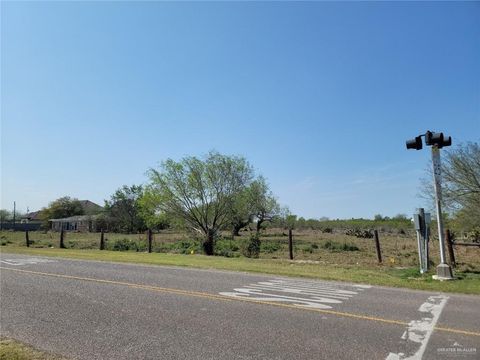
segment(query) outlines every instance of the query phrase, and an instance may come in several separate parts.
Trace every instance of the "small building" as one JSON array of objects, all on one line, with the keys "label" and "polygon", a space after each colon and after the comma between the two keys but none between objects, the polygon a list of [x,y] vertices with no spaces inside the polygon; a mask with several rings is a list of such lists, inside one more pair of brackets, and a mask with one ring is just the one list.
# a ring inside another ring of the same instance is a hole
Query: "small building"
[{"label": "small building", "polygon": [[11,228],[13,229],[23,231],[35,231],[40,230],[42,223],[41,217],[41,213],[40,211],[36,211],[34,212],[30,212],[26,214],[21,217],[19,223],[16,223],[14,227]]},{"label": "small building", "polygon": [[37,222],[41,222],[41,211],[33,211],[35,212],[30,212],[21,217],[20,222],[23,223]]},{"label": "small building", "polygon": [[99,215],[78,215],[65,218],[57,219],[49,219],[50,229],[54,231],[61,231],[62,229],[66,231],[91,232],[97,232],[97,220],[99,217]]},{"label": "small building", "polygon": [[80,203],[84,211],[84,214],[89,215],[95,215],[101,213],[104,209],[103,207],[89,200],[79,200]]}]

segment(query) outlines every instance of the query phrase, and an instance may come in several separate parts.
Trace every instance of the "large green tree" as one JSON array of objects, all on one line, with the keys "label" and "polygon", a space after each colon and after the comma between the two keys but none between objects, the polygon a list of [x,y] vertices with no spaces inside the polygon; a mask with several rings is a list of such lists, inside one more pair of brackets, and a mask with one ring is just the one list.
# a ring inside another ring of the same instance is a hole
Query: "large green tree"
[{"label": "large green tree", "polygon": [[156,230],[160,230],[168,228],[171,224],[171,220],[168,215],[157,206],[161,200],[157,191],[152,191],[151,187],[146,187],[142,196],[139,200],[140,210],[140,215],[149,229]]},{"label": "large green tree", "polygon": [[256,220],[256,229],[257,233],[261,231],[262,225],[266,222],[271,222],[276,216],[280,215],[281,209],[276,199],[270,189],[264,177],[260,176],[251,184],[249,194],[251,204],[253,211],[253,215]]},{"label": "large green tree", "polygon": [[254,219],[255,211],[253,202],[251,198],[251,191],[252,187],[250,183],[250,185],[240,192],[235,198],[230,208],[231,212],[230,216],[230,224],[232,232],[232,236],[239,236],[240,230],[250,224]]},{"label": "large green tree", "polygon": [[257,235],[265,222],[270,222],[280,214],[280,207],[276,199],[270,190],[268,184],[263,176],[259,176],[252,181],[246,188],[235,197],[235,200],[231,208],[231,227],[233,236],[238,236],[241,229],[253,222],[256,222]]},{"label": "large green tree", "polygon": [[115,192],[110,199],[105,201],[105,211],[110,223],[110,229],[115,231],[132,233],[146,230],[146,225],[141,213],[141,207],[140,200],[143,195],[143,187],[140,185],[134,185],[130,186],[124,185],[124,186],[115,191]]},{"label": "large green tree", "polygon": [[201,234],[203,238],[203,249],[206,255],[212,255],[214,251],[215,238],[219,231],[231,225],[231,210],[237,198],[248,186],[251,182],[253,177],[253,169],[246,159],[242,157],[223,155],[213,150],[203,158],[191,157],[186,157],[179,161],[169,159],[163,162],[160,169],[150,169],[148,173],[151,182],[147,191],[157,194],[157,205],[158,209],[181,221],[189,228]]}]

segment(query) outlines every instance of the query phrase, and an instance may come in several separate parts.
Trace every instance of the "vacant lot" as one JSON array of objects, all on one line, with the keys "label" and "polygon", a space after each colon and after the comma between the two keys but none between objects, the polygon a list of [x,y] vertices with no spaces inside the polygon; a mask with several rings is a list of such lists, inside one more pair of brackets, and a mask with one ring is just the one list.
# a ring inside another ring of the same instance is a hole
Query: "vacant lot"
[{"label": "vacant lot", "polygon": [[[374,238],[360,238],[353,235],[346,235],[344,231],[324,232],[320,230],[295,230],[293,234],[295,260],[319,263],[324,265],[374,267],[378,267]],[[406,267],[415,268],[418,263],[417,244],[414,232],[383,231],[379,233],[381,247],[383,259],[383,267],[400,268]],[[191,254],[197,254],[201,252],[200,240],[187,233],[168,230],[153,234],[153,252],[164,253]],[[262,233],[259,257],[265,259],[288,259],[288,231],[280,229],[270,229]],[[145,252],[147,248],[147,234],[128,234],[104,233],[106,250]],[[480,249],[473,247],[455,247],[459,271],[480,273]],[[243,232],[241,237],[232,238],[226,234],[216,241],[216,255],[228,257],[242,257],[241,244],[249,238],[249,232]],[[65,246],[70,249],[99,249],[100,233],[83,233],[67,232],[64,238]],[[32,248],[58,248],[60,234],[55,232],[30,232],[29,237]],[[0,242],[3,247],[18,247],[25,246],[25,233],[21,232],[2,231],[0,235]],[[430,250],[432,265],[439,264],[439,251],[438,240],[434,237],[430,243]]]},{"label": "vacant lot", "polygon": [[248,242],[251,233],[244,231],[241,236],[233,238],[227,233],[217,240],[215,250],[217,256],[209,257],[201,255],[201,241],[190,234],[171,230],[153,234],[153,254],[146,254],[147,238],[146,234],[128,234],[104,233],[106,251],[99,251],[100,233],[65,233],[64,242],[67,249],[59,249],[60,234],[53,232],[29,232],[30,248],[26,249],[25,232],[0,232],[0,242],[2,251],[47,256],[57,256],[95,260],[184,266],[256,272],[292,276],[297,276],[431,290],[447,291],[480,294],[480,249],[476,247],[456,247],[457,267],[455,271],[456,281],[445,283],[440,283],[431,279],[431,275],[435,273],[435,265],[439,263],[438,239],[433,237],[430,245],[431,265],[429,274],[421,275],[418,270],[418,258],[415,232],[401,229],[387,229],[379,232],[383,260],[382,264],[378,264],[374,239],[354,236],[366,235],[363,231],[348,235],[348,229],[309,230],[297,230],[293,232],[294,252],[294,261],[289,261],[288,244],[288,231],[281,229],[270,229],[262,232],[259,259],[248,259],[242,255],[242,243]]}]

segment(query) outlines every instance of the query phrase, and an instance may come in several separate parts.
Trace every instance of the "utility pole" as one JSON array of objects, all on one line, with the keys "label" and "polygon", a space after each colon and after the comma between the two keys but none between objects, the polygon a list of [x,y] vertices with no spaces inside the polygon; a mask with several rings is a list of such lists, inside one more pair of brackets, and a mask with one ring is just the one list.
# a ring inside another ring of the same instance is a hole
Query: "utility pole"
[{"label": "utility pole", "polygon": [[413,139],[405,141],[407,149],[421,150],[423,145],[421,137],[424,136],[426,145],[431,146],[433,173],[437,219],[440,254],[440,263],[437,267],[437,274],[432,278],[439,280],[453,280],[452,268],[446,263],[445,252],[445,238],[441,208],[442,195],[441,192],[441,173],[440,150],[442,147],[451,146],[452,142],[451,136],[445,138],[443,133],[435,133],[428,130],[426,133],[418,136]]}]

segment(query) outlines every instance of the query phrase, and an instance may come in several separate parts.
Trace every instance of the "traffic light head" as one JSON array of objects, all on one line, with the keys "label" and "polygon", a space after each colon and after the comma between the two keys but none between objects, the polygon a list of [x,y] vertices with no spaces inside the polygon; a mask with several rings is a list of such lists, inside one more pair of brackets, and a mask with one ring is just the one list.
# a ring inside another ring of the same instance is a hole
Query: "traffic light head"
[{"label": "traffic light head", "polygon": [[412,149],[421,150],[422,148],[422,143],[421,136],[418,136],[413,139],[409,140],[406,141],[406,145],[407,149]]},{"label": "traffic light head", "polygon": [[439,148],[446,146],[451,146],[452,144],[452,140],[451,136],[449,136],[445,138],[444,139],[441,145],[439,145]]},{"label": "traffic light head", "polygon": [[433,133],[429,131],[428,130],[425,134],[425,141],[426,145],[433,145],[432,141],[432,137]]},{"label": "traffic light head", "polygon": [[441,133],[433,133],[431,137],[431,141],[432,145],[436,145],[440,147],[441,147],[444,141],[444,137],[443,133],[439,132]]},{"label": "traffic light head", "polygon": [[438,133],[433,133],[429,131],[428,130],[425,134],[425,143],[428,145],[435,145],[439,148],[441,148],[445,146],[451,146],[452,142],[452,140],[450,136],[446,137],[444,135],[442,132]]}]

